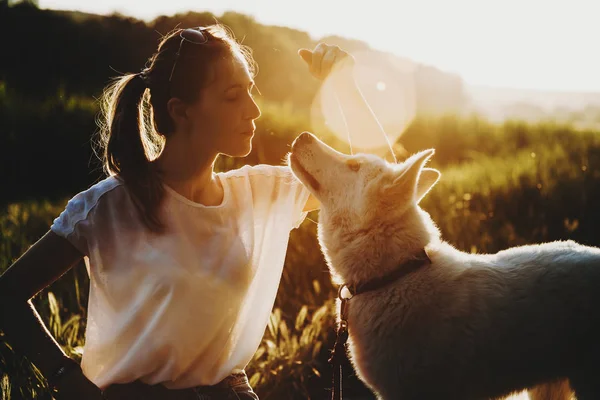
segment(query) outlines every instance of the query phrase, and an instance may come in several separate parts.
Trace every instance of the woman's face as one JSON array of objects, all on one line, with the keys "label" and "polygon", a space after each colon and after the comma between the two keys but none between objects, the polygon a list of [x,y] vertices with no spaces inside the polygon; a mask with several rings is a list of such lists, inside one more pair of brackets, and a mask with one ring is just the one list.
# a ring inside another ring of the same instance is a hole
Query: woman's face
[{"label": "woman's face", "polygon": [[208,149],[233,157],[243,157],[249,154],[252,148],[251,143],[255,128],[254,120],[261,115],[260,111],[252,96],[254,82],[244,59],[237,55],[231,55],[220,59],[214,63],[213,75],[209,85],[203,88],[199,99],[188,107],[188,114],[192,141],[191,145],[204,151]]}]

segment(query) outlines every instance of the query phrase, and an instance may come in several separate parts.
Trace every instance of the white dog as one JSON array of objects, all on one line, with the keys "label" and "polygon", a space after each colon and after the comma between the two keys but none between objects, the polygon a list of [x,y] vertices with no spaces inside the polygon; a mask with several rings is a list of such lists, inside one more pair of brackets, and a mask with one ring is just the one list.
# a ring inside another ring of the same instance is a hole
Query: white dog
[{"label": "white dog", "polygon": [[516,247],[494,254],[471,254],[459,251],[441,239],[439,231],[428,214],[417,204],[440,178],[440,172],[423,166],[434,153],[431,149],[416,153],[400,164],[391,164],[373,155],[361,154],[350,156],[337,152],[306,131],[294,141],[288,161],[294,173],[321,203],[318,230],[319,242],[335,283],[348,285],[356,294],[348,302],[349,356],[359,377],[380,399],[421,400],[498,398],[539,385],[537,399],[570,398],[564,389],[568,379],[579,400],[600,399],[600,371],[598,367],[600,344],[600,249],[583,246],[571,241]]}]

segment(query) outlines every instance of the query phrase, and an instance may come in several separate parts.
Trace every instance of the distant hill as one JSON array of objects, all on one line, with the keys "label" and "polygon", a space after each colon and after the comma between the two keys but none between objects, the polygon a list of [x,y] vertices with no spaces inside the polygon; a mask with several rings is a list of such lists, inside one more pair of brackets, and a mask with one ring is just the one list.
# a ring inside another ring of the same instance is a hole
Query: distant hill
[{"label": "distant hill", "polygon": [[[0,0],[0,36],[12,39],[5,41],[0,69],[0,84],[7,90],[22,96],[41,99],[66,94],[97,97],[108,80],[120,72],[135,72],[142,68],[161,36],[178,26],[187,27],[208,24],[216,20],[230,27],[237,37],[252,49],[260,70],[256,80],[265,101],[291,106],[297,112],[307,112],[314,103],[320,84],[311,76],[296,53],[300,47],[312,48],[320,41],[337,44],[355,54],[364,73],[360,75],[359,83],[375,112],[385,120],[388,114],[411,114],[430,115],[478,112],[494,120],[507,118],[576,120],[584,124],[597,124],[600,93],[559,93],[466,85],[461,77],[430,65],[420,64],[408,58],[373,49],[365,42],[337,36],[328,36],[314,39],[305,31],[282,26],[260,24],[253,17],[229,11],[220,16],[207,12],[194,12],[158,17],[148,22],[118,14],[105,16],[75,11],[41,10],[30,2],[12,5],[5,0]],[[401,129],[393,124],[385,129]]]},{"label": "distant hill", "polygon": [[501,121],[508,118],[525,120],[531,122],[543,120],[553,120],[559,122],[571,123],[581,128],[600,128],[600,92],[567,92],[509,88],[498,88],[485,86],[465,85],[465,92],[469,100],[464,109],[465,113],[475,112],[480,113],[495,121]]},{"label": "distant hill", "polygon": [[[16,4],[10,7],[6,1],[0,1],[0,35],[11,38],[3,49],[5,56],[0,64],[0,80],[8,90],[30,97],[44,98],[58,93],[97,96],[109,78],[121,72],[134,72],[140,70],[155,47],[160,36],[179,26],[186,27],[208,24],[217,20],[230,27],[237,37],[250,47],[259,66],[259,73],[256,80],[265,100],[290,105],[299,110],[305,110],[311,105],[319,88],[319,82],[312,78],[297,54],[297,50],[302,47],[313,48],[317,43],[307,32],[286,27],[260,24],[252,17],[234,12],[227,12],[220,16],[205,12],[194,12],[160,17],[148,22],[118,14],[105,16],[73,11],[41,10],[30,4]],[[382,81],[388,89],[394,86],[414,91],[413,98],[419,113],[440,113],[451,112],[462,107],[465,100],[461,78],[430,66],[415,63],[410,60],[372,49],[364,42],[337,37],[325,37],[317,40],[338,44],[353,53],[369,52],[369,56],[361,59],[366,67],[372,67],[372,75],[360,82],[365,93],[374,103],[385,101],[376,85]],[[36,52],[32,52],[31,43],[36,43]],[[21,29],[30,25],[32,29]]]}]

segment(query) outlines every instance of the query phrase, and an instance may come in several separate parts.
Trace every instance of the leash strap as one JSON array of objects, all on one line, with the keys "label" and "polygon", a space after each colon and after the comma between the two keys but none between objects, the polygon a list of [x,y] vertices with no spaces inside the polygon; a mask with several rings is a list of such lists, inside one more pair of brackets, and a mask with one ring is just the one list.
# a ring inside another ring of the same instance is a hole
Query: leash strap
[{"label": "leash strap", "polygon": [[350,299],[342,298],[340,304],[340,323],[337,332],[336,340],[332,354],[329,360],[333,367],[332,380],[332,400],[343,400],[342,379],[342,360],[346,353],[345,345],[347,341],[348,337],[347,308],[348,300]]},{"label": "leash strap", "polygon": [[[402,264],[388,275],[371,280],[358,285],[354,285],[344,284],[339,287],[338,294],[340,300],[340,311],[339,309],[340,320],[333,351],[328,362],[332,364],[333,368],[332,375],[332,395],[331,400],[343,400],[342,383],[342,361],[346,355],[346,344],[348,337],[348,301],[358,294],[379,289],[413,272],[426,264],[431,264],[431,260],[424,248],[421,253],[417,257]],[[348,296],[344,296],[342,293],[344,289],[348,292]]]}]

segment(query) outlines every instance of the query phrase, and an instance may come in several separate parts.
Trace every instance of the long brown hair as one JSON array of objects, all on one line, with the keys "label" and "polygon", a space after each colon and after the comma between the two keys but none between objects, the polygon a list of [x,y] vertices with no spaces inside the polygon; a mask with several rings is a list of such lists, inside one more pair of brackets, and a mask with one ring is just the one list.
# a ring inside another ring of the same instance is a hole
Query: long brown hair
[{"label": "long brown hair", "polygon": [[152,162],[162,151],[166,140],[174,131],[174,125],[167,108],[167,103],[173,96],[190,104],[198,100],[202,89],[209,83],[211,68],[219,57],[235,54],[242,56],[251,72],[255,72],[255,65],[249,48],[238,43],[228,28],[218,23],[201,29],[208,39],[204,44],[183,43],[171,81],[169,81],[181,42],[181,29],[177,29],[162,37],[156,53],[149,58],[146,68],[139,72],[116,77],[104,90],[101,100],[102,117],[99,122],[99,137],[98,144],[105,173],[110,176],[117,175],[123,180],[146,227],[153,232],[160,233],[165,229],[158,212],[165,192],[159,174]]}]

